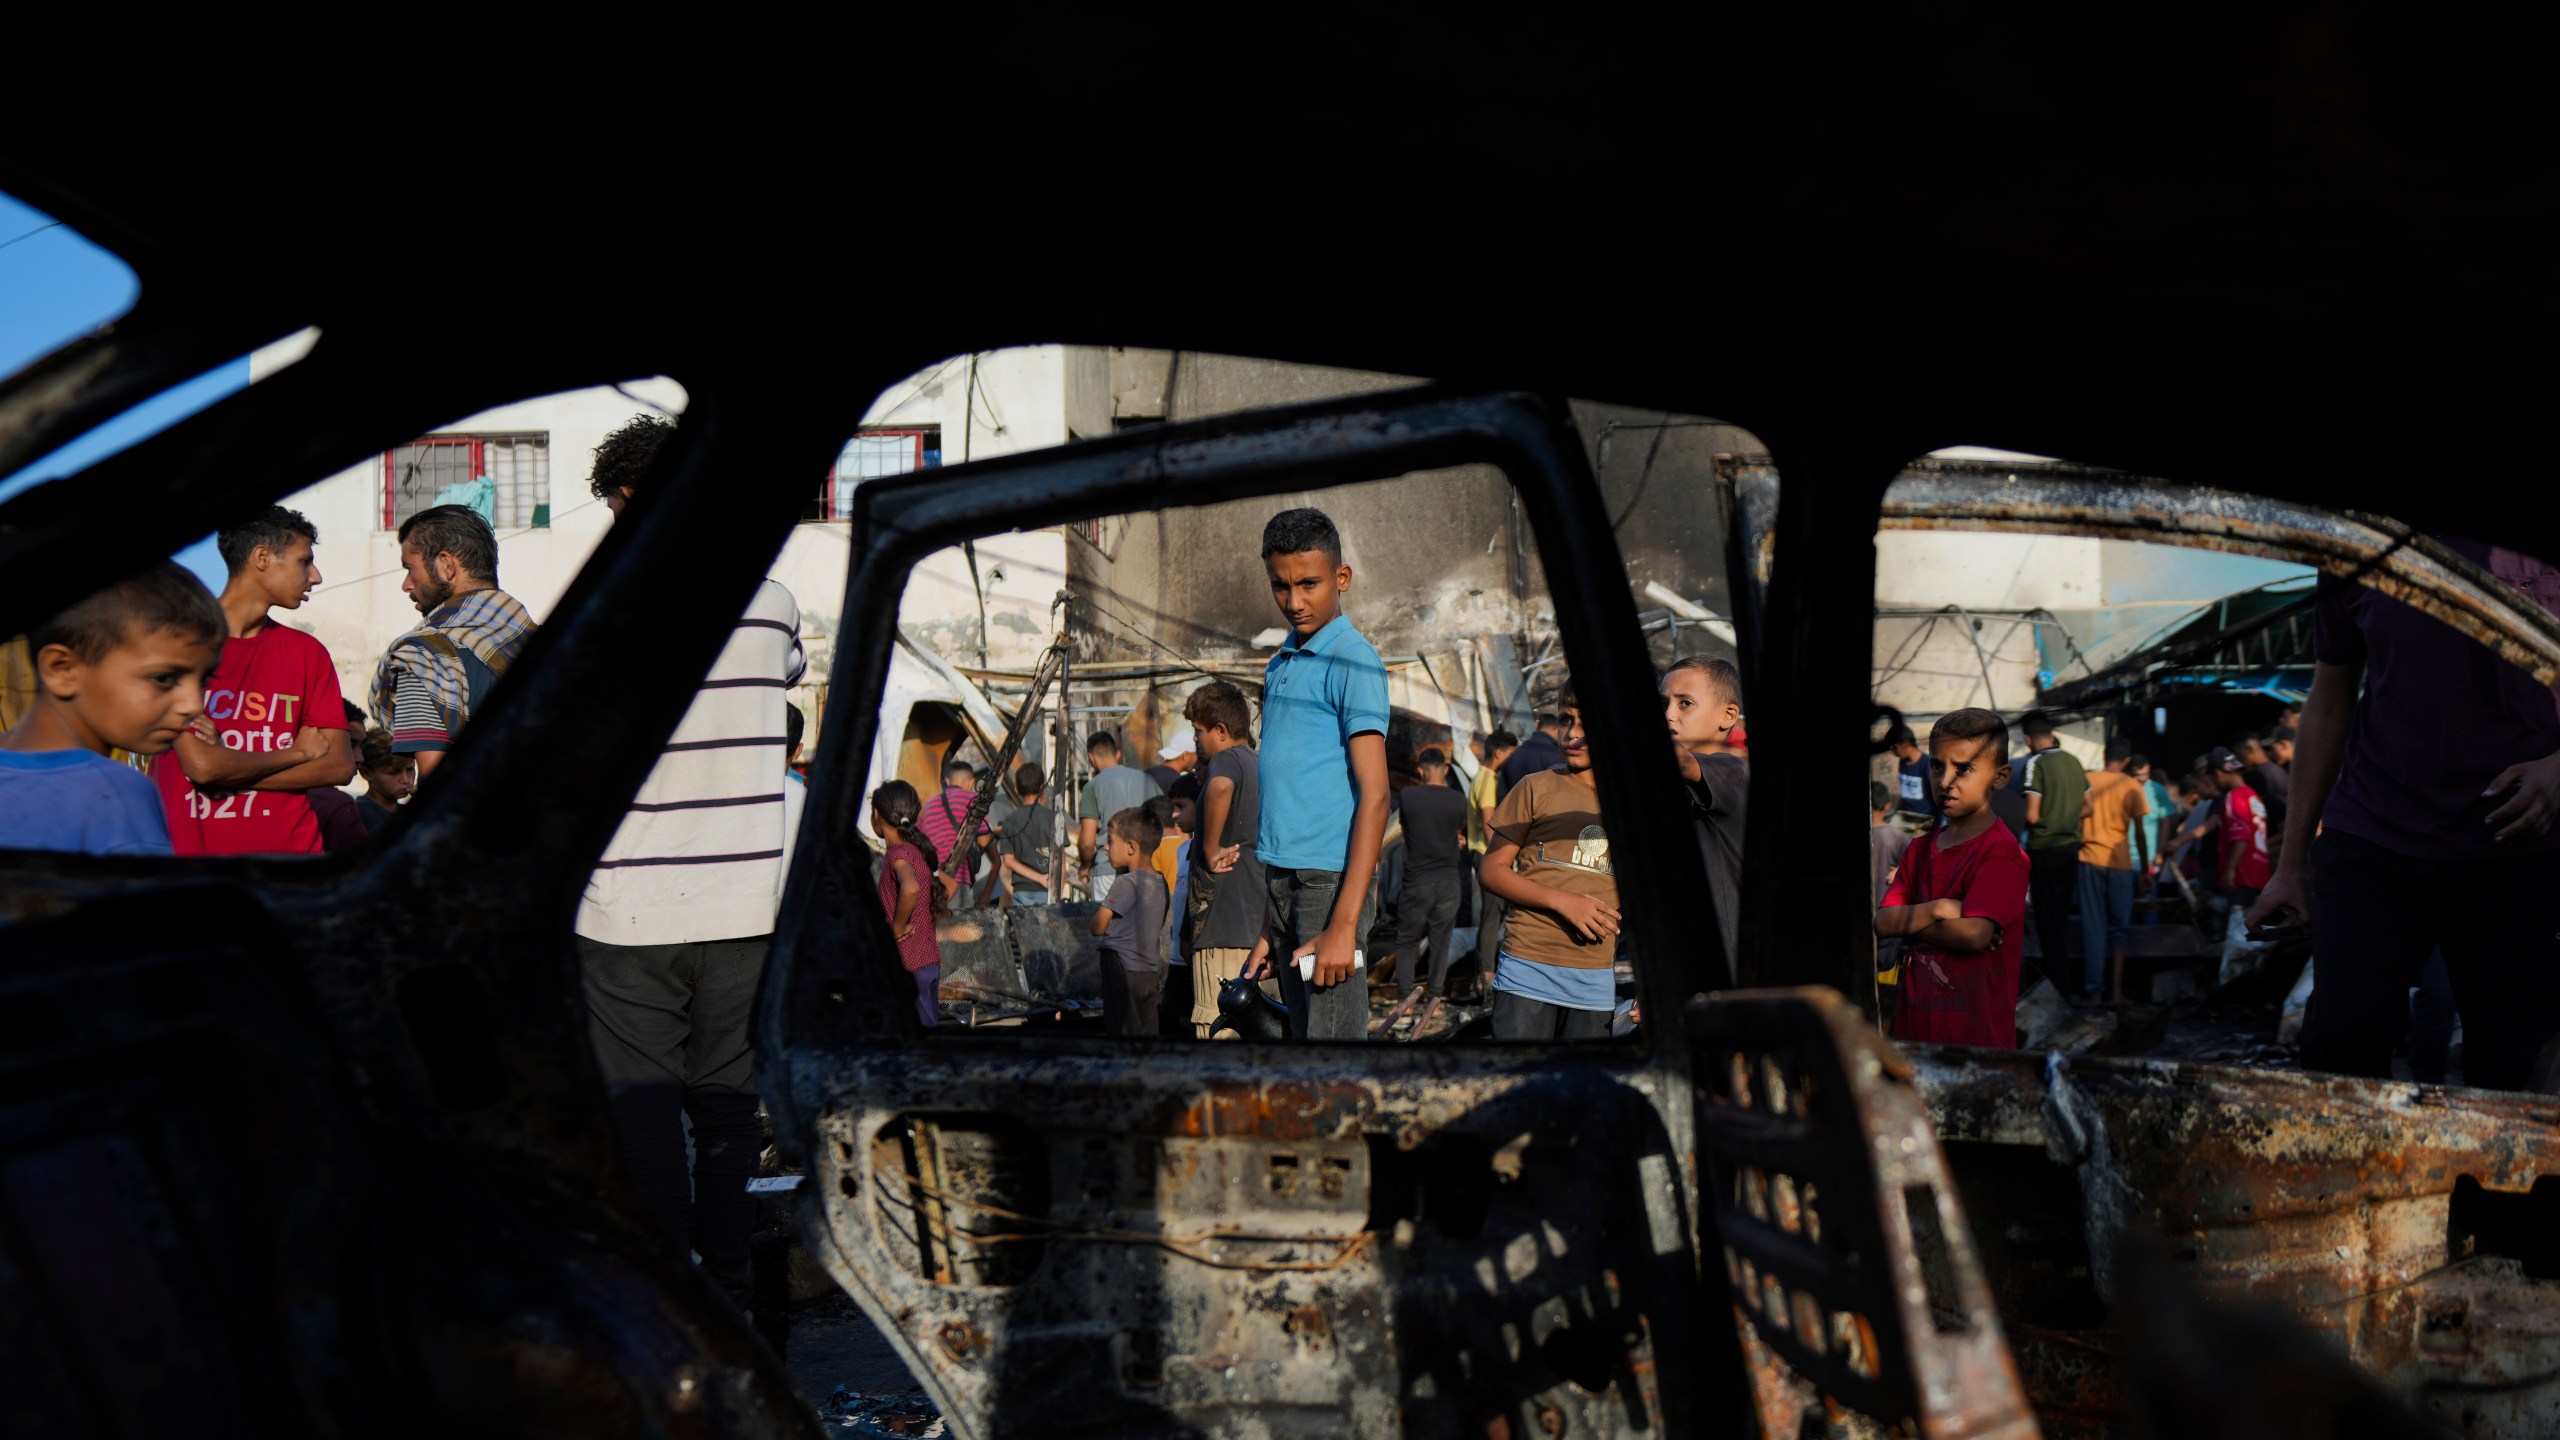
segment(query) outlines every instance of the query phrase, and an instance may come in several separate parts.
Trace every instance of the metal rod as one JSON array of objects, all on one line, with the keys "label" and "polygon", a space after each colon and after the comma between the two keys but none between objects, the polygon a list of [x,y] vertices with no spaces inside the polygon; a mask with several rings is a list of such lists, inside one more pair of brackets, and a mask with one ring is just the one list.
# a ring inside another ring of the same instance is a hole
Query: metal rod
[{"label": "metal rod", "polygon": [[943,871],[948,877],[958,878],[966,864],[975,866],[969,851],[1002,785],[1002,779],[1018,756],[1022,741],[1037,715],[1040,698],[1052,676],[1063,671],[1069,644],[1063,631],[1046,651],[1030,685],[1030,693],[1015,713],[999,751],[992,761],[992,782],[977,789],[958,830],[950,855],[943,857]]}]

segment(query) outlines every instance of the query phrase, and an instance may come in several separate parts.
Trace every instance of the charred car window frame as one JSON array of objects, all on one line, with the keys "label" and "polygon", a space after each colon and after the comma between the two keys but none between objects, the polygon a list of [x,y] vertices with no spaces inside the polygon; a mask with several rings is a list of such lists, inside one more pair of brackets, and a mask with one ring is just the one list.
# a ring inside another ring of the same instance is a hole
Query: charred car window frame
[{"label": "charred car window frame", "polygon": [[[1579,604],[1558,608],[1558,634],[1579,678],[1594,691],[1651,697],[1656,679],[1626,586],[1583,582],[1623,571],[1604,512],[1585,513],[1574,497],[1596,491],[1563,404],[1516,393],[1475,394],[1427,385],[1353,400],[1238,414],[866,484],[856,496],[844,614],[896,614],[906,572],[930,553],[983,535],[1158,508],[1181,508],[1303,489],[1393,480],[1416,472],[1482,463],[1500,472],[1523,504],[1551,592],[1573,584]],[[897,1017],[913,1004],[882,972],[813,937],[862,929],[867,944],[883,944],[886,933],[865,893],[872,879],[842,863],[863,846],[856,832],[865,798],[842,787],[870,753],[880,720],[867,703],[822,735],[812,772],[823,775],[801,835],[803,861],[788,882],[758,1037],[770,1054],[804,1040],[873,1041],[910,1035]],[[1620,705],[1599,717],[1594,738],[1614,756],[1599,776],[1604,810],[1631,815],[1657,808],[1677,783],[1665,744],[1647,744],[1651,727]],[[1703,968],[1691,976],[1663,919],[1638,929],[1631,914],[1628,932],[1637,937],[1637,984],[1652,1014],[1714,986]],[[830,693],[871,697],[883,688],[894,637],[884,628],[838,650]],[[1626,896],[1694,893],[1647,852],[1622,879]],[[791,1015],[858,1015],[859,1021],[794,1030]]]},{"label": "charred car window frame", "polygon": [[1878,531],[1949,530],[2103,538],[2223,551],[2305,564],[2382,591],[2439,620],[2549,685],[2560,683],[2560,621],[2481,567],[2401,520],[2357,511],[2334,511],[2306,503],[2059,462],[1934,460],[1906,466],[1882,497]]}]

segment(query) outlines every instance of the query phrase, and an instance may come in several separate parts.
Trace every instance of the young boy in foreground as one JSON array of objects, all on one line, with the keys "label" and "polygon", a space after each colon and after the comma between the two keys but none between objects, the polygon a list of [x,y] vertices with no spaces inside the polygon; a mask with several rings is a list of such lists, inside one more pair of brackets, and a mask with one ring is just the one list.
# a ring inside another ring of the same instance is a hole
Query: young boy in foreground
[{"label": "young boy in foreground", "polygon": [[1091,933],[1103,940],[1100,962],[1106,1033],[1142,1037],[1158,1034],[1158,1008],[1167,968],[1162,945],[1170,896],[1162,876],[1148,860],[1162,839],[1161,826],[1143,807],[1118,811],[1110,820],[1108,862],[1115,874],[1109,891],[1093,920]]},{"label": "young boy in foreground", "polygon": [[206,679],[214,671],[230,627],[221,609],[193,574],[167,561],[94,594],[31,630],[27,645],[38,685],[33,706],[0,741],[0,848],[112,855],[168,855],[173,853],[160,793],[143,774],[108,757],[113,749],[147,756],[166,753],[203,713]]},{"label": "young boy in foreground", "polygon": [[2009,780],[2007,725],[1992,711],[1967,708],[1944,715],[1931,730],[1930,751],[1944,826],[1906,849],[1874,922],[1877,936],[1904,940],[1895,1037],[1905,1041],[2015,1048],[2019,967],[2029,874],[2028,857],[2013,834],[1994,820],[1988,797]]},{"label": "young boy in foreground", "polygon": [[1608,1038],[1616,1005],[1615,966],[1620,920],[1609,842],[1602,819],[1578,700],[1569,688],[1561,699],[1563,765],[1523,776],[1497,808],[1479,881],[1511,905],[1492,986],[1492,1028],[1497,1041],[1540,1041]]}]

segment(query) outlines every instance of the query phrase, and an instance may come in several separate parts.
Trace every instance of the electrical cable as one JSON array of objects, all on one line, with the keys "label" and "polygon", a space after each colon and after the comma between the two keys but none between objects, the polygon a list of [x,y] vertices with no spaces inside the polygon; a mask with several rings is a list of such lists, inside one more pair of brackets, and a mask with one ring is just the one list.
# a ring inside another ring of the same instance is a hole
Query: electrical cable
[{"label": "electrical cable", "polygon": [[4,249],[53,229],[63,227],[67,222],[55,220],[22,233],[4,242],[0,242],[0,249]]},{"label": "electrical cable", "polygon": [[895,404],[879,410],[880,420],[884,422],[913,400],[950,368],[965,359],[973,359],[975,355],[959,355],[950,358],[917,381],[912,389]]}]

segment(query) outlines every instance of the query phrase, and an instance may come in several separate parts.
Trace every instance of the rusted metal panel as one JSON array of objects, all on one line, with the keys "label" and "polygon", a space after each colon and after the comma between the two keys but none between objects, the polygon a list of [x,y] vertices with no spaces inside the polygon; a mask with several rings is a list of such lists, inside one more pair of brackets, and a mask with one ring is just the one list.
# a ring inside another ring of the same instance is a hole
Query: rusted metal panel
[{"label": "rusted metal panel", "polygon": [[1274,1080],[1243,1086],[1213,1086],[1186,1105],[1174,1125],[1174,1134],[1197,1137],[1248,1137],[1283,1140],[1303,1140],[1357,1138],[1364,1118],[1373,1116],[1379,1099],[1374,1089],[1348,1084],[1305,1083],[1294,1080]]},{"label": "rusted metal panel", "polygon": [[[2536,1182],[2560,1174],[2560,1100],[2531,1096],[2151,1060],[1914,1047],[1920,1087],[1960,1170],[2017,1146],[2052,1156],[2075,1176],[2089,1287],[2111,1300],[2114,1256],[2128,1225],[2155,1232],[2209,1298],[2268,1302],[2329,1339],[2392,1391],[2470,1436],[2542,1435],[2560,1423],[2560,1280],[2551,1279],[2560,1195]],[[2106,1387],[2067,1367],[2025,1366],[2033,1401],[2077,1414],[2106,1406]],[[2027,1330],[2049,1346],[2112,1356],[2116,1343],[2101,1323]],[[1991,1265],[2037,1263],[1992,1246]]]},{"label": "rusted metal panel", "polygon": [[1237,1044],[1166,1047],[1162,1060],[1015,1051],[998,1067],[980,1047],[936,1047],[796,1068],[791,1079],[820,1123],[812,1173],[811,1248],[877,1317],[961,1434],[1155,1433],[1484,1435],[1497,1419],[1515,1435],[1659,1434],[1685,1412],[1697,1382],[1684,1364],[1664,1395],[1662,1347],[1688,1344],[1685,1162],[1662,1129],[1648,1071],[1485,1066],[1482,1054],[1400,1047],[1390,1067],[1369,1053]]},{"label": "rusted metal panel", "polygon": [[1721,1257],[1765,1432],[1791,1436],[1808,1413],[1854,1412],[1889,1433],[1938,1437],[2028,1437],[2037,1435],[1956,1190],[1907,1065],[1841,997],[1828,989],[1735,992],[1690,1006],[1704,1189],[1724,1244]]}]

